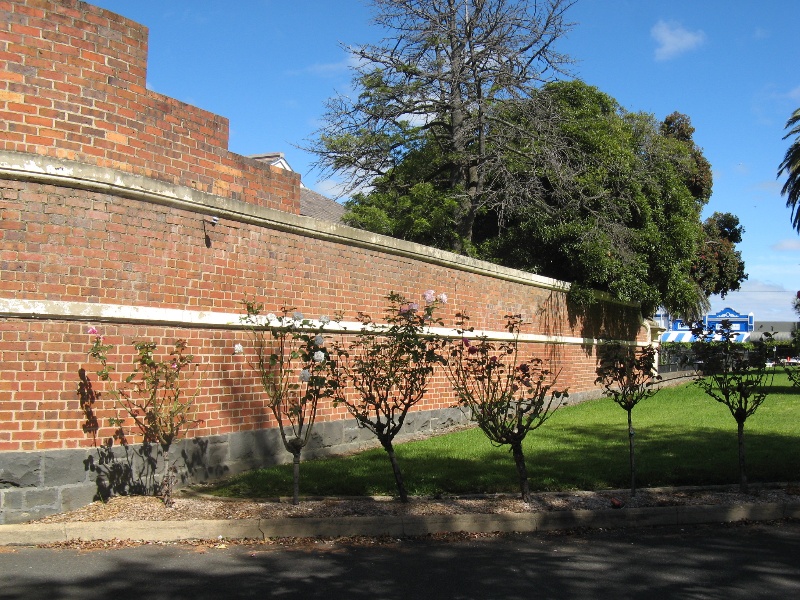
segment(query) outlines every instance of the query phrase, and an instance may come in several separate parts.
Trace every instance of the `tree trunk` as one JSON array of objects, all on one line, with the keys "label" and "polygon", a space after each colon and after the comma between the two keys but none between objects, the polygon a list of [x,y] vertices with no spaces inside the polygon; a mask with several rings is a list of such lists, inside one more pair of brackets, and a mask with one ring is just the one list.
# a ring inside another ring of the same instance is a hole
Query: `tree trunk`
[{"label": "tree trunk", "polygon": [[299,505],[299,493],[300,471],[300,452],[295,452],[297,453],[293,453],[293,494],[292,505]]},{"label": "tree trunk", "polygon": [[301,453],[304,446],[303,440],[299,437],[294,437],[288,440],[282,428],[281,435],[285,449],[293,456],[293,489],[292,504],[295,505],[299,504],[299,491],[300,471],[299,469]]},{"label": "tree trunk", "polygon": [[466,189],[466,194],[464,198],[461,202],[459,218],[456,228],[459,238],[457,242],[458,246],[457,252],[464,254],[466,249],[472,242],[473,232],[476,216],[476,211],[479,204],[479,199],[481,191],[480,178],[478,169],[475,165],[464,164],[459,171],[462,177],[459,185]]},{"label": "tree trunk", "polygon": [[[475,217],[475,190],[472,179],[474,174],[470,170],[470,166],[466,157],[466,150],[465,139],[471,137],[465,132],[466,126],[466,112],[459,85],[454,85],[448,108],[450,115],[450,132],[449,139],[454,156],[451,172],[451,189],[460,189],[464,196],[460,201],[458,220],[456,224],[456,231],[458,238],[454,243],[452,250],[457,253],[463,254],[467,244],[471,243],[473,229]],[[453,54],[452,63],[453,73],[459,72],[464,48],[460,40],[456,39],[452,43]]]},{"label": "tree trunk", "polygon": [[530,490],[528,476],[523,452],[521,442],[516,442],[511,444],[513,456],[514,458],[518,474],[521,494],[523,501],[530,502]]},{"label": "tree trunk", "polygon": [[472,197],[467,195],[467,200],[461,203],[461,213],[456,227],[456,231],[458,235],[453,251],[460,254],[465,254],[466,249],[472,240],[473,231],[475,219],[475,212]]},{"label": "tree trunk", "polygon": [[635,439],[634,441],[635,432],[632,426],[632,419],[631,410],[627,411],[628,419],[629,449],[629,454],[631,485],[631,497],[635,496],[636,492],[635,473]]},{"label": "tree trunk", "polygon": [[391,441],[381,442],[388,455],[391,463],[397,487],[401,502],[405,503],[408,502],[408,498],[402,475]]},{"label": "tree trunk", "polygon": [[744,431],[744,421],[738,422],[737,420],[738,446],[738,459],[739,465],[740,487],[741,493],[748,493],[748,484],[746,472],[745,452]]},{"label": "tree trunk", "polygon": [[164,475],[161,484],[161,488],[162,496],[165,507],[170,508],[173,506],[172,492],[173,486],[171,466],[169,460],[169,446],[162,446],[162,450],[164,459]]}]

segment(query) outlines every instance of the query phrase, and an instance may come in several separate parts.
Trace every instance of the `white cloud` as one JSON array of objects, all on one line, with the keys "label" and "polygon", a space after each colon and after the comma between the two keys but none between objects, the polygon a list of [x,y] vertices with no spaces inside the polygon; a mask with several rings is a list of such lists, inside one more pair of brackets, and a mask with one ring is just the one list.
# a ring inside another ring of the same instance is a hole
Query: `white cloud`
[{"label": "white cloud", "polygon": [[767,181],[762,181],[754,185],[752,189],[759,192],[764,192],[770,195],[780,195],[780,191],[783,185],[778,181],[766,180]]},{"label": "white cloud", "polygon": [[767,84],[754,93],[752,100],[752,111],[756,117],[758,123],[773,128],[778,126],[782,129],[790,116],[800,102],[800,85],[792,88],[778,87],[773,84]]},{"label": "white cloud", "polygon": [[800,251],[800,239],[784,239],[779,241],[771,246],[771,250],[782,252],[789,252]]},{"label": "white cloud", "polygon": [[770,37],[770,32],[766,29],[761,27],[757,27],[754,31],[753,38],[757,40],[766,39]]},{"label": "white cloud", "polygon": [[316,182],[316,183],[313,187],[313,190],[329,198],[340,198],[344,190],[343,183],[334,179],[327,179]]},{"label": "white cloud", "polygon": [[656,60],[669,60],[683,53],[694,49],[701,45],[706,39],[706,35],[701,29],[693,32],[686,29],[676,22],[667,22],[663,20],[659,20],[651,29],[651,37],[657,41],[658,45],[655,52],[655,56]]},{"label": "white cloud", "polygon": [[718,296],[711,296],[711,312],[718,312],[725,308],[731,308],[742,314],[754,313],[755,322],[774,321],[785,321],[796,322],[798,318],[792,307],[792,301],[796,294],[796,290],[789,290],[785,286],[757,280],[748,280],[742,283],[741,291],[730,293],[723,299]]},{"label": "white cloud", "polygon": [[415,127],[420,127],[425,125],[432,120],[433,115],[405,115],[405,120],[410,126]]},{"label": "white cloud", "polygon": [[308,74],[324,77],[329,77],[338,75],[347,71],[349,67],[349,61],[345,59],[341,61],[333,63],[319,63],[308,66],[302,69],[299,73]]},{"label": "white cloud", "polygon": [[308,74],[320,77],[334,77],[349,72],[351,69],[356,68],[364,64],[362,60],[352,53],[348,53],[343,59],[337,62],[325,63],[317,63],[298,70],[288,72],[293,75],[302,74]]}]

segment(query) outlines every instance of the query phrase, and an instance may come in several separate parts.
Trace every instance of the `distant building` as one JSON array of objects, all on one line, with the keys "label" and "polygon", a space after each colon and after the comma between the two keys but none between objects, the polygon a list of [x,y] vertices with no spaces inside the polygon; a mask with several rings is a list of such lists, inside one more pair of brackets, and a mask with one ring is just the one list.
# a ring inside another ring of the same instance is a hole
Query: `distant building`
[{"label": "distant building", "polygon": [[[345,209],[344,205],[331,199],[308,188],[301,182],[300,197],[300,215],[341,224]],[[282,152],[269,152],[248,157],[288,171],[293,171]]]},{"label": "distant building", "polygon": [[305,187],[300,190],[301,194],[300,199],[300,214],[326,221],[341,223],[345,209],[344,205]]},{"label": "distant building", "polygon": [[756,322],[754,331],[751,335],[751,341],[758,341],[762,339],[764,333],[768,332],[772,334],[772,339],[776,341],[783,342],[794,340],[793,334],[798,328],[798,322],[765,321],[763,322]]},{"label": "distant building", "polygon": [[[260,154],[247,156],[250,158],[285,170],[294,172],[294,171],[286,160],[284,154],[281,152],[269,152]],[[300,185],[304,187],[302,183]]]},{"label": "distant building", "polygon": [[[724,319],[730,323],[731,330],[737,332],[734,341],[739,343],[750,341],[751,335],[755,327],[755,318],[752,312],[746,315],[729,308],[725,308],[718,312],[705,315],[702,320],[704,327],[718,329]],[[660,342],[695,342],[696,338],[691,331],[691,326],[678,318],[672,318],[667,312],[659,312],[654,316],[654,320],[665,329],[660,338]]]}]

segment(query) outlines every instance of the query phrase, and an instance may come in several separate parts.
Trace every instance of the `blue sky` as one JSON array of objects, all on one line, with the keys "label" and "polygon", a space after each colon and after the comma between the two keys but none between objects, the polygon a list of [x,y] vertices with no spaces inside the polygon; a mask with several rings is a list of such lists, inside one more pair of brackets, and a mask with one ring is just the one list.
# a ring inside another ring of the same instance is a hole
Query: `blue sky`
[{"label": "blue sky", "polygon": [[[712,300],[712,311],[728,306],[744,313],[754,312],[756,321],[797,320],[790,303],[800,286],[800,237],[792,228],[776,172],[790,140],[782,140],[786,120],[800,104],[800,46],[797,42],[800,2],[785,0],[578,0],[567,16],[576,24],[559,48],[575,58],[574,74],[617,99],[627,110],[651,112],[660,120],[675,110],[689,115],[696,129],[695,140],[713,166],[715,188],[705,216],[717,211],[736,213],[746,230],[740,246],[749,276],[742,291]],[[327,98],[349,88],[348,57],[339,45],[376,41],[383,34],[370,24],[369,6],[358,0],[158,0],[93,0],[96,4],[144,24],[150,28],[150,54],[147,79],[149,88],[230,118],[231,128],[230,151],[246,155],[281,150],[308,187],[327,194],[333,185],[311,170],[312,157],[295,147],[316,130]]]}]

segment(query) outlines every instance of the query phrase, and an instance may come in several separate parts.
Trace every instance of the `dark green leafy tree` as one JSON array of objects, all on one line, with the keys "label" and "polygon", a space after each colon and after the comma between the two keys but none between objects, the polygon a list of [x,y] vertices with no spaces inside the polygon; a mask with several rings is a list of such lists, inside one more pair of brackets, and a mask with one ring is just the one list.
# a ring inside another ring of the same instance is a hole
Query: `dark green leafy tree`
[{"label": "dark green leafy tree", "polygon": [[726,406],[737,423],[740,490],[746,494],[748,490],[748,481],[746,471],[744,428],[746,421],[762,404],[766,398],[774,375],[772,370],[766,368],[766,344],[755,344],[751,350],[734,341],[738,332],[731,329],[731,323],[724,319],[718,329],[706,328],[700,323],[696,323],[692,331],[698,340],[692,345],[695,355],[702,365],[702,374],[694,381],[707,395]]},{"label": "dark green leafy tree", "polygon": [[787,139],[796,136],[790,145],[779,167],[778,178],[785,173],[787,178],[780,193],[787,196],[786,206],[790,208],[793,227],[800,233],[800,211],[798,211],[798,201],[800,201],[800,107],[791,116],[785,126],[788,131],[782,139]]},{"label": "dark green leafy tree", "polygon": [[340,340],[334,344],[329,368],[334,391],[334,405],[344,405],[360,426],[374,434],[389,457],[401,502],[408,502],[408,495],[393,444],[394,437],[400,432],[409,411],[423,399],[429,379],[436,365],[442,361],[437,340],[426,332],[431,325],[441,324],[435,317],[435,310],[439,303],[446,301],[446,295],[437,296],[429,289],[424,295],[424,306],[412,302],[399,293],[391,292],[387,297],[389,305],[386,311],[385,323],[376,323],[364,312],[357,314],[361,327],[350,343]]},{"label": "dark green leafy tree", "polygon": [[[519,165],[543,158],[555,144],[544,144],[534,154],[515,144],[521,119],[508,120],[509,112],[525,113],[527,122],[535,122],[540,141],[553,132],[552,116],[543,104],[528,102],[538,85],[563,73],[571,60],[557,51],[556,44],[571,28],[564,16],[574,0],[373,0],[374,22],[388,34],[380,44],[347,47],[355,61],[352,96],[342,94],[328,101],[323,126],[307,148],[318,156],[317,166],[325,173],[331,172],[344,177],[344,195],[378,184],[378,193],[402,197],[410,192],[402,181],[395,188],[391,171],[426,144],[432,144],[438,156],[434,170],[426,169],[427,177],[436,177],[448,202],[454,202],[452,236],[441,240],[457,253],[471,248],[475,220],[480,211],[488,207],[501,212],[538,192],[522,185],[533,180],[508,179],[513,185],[498,185],[489,181],[502,177],[510,151]],[[560,161],[550,160],[554,172]],[[415,183],[430,183],[429,178]]]},{"label": "dark green leafy tree", "polygon": [[543,367],[543,361],[537,358],[521,359],[519,349],[519,337],[523,321],[521,315],[507,315],[507,329],[511,336],[509,340],[494,343],[485,338],[469,340],[468,316],[459,313],[457,327],[463,337],[450,343],[447,352],[446,371],[460,404],[493,444],[497,446],[509,445],[516,466],[522,499],[530,502],[530,489],[527,468],[523,450],[523,441],[529,432],[536,429],[546,421],[554,408],[562,404],[568,396],[567,390],[553,390],[558,375]]},{"label": "dark green leafy tree", "polygon": [[109,365],[108,353],[114,346],[105,344],[102,337],[97,336],[88,354],[103,366],[97,373],[100,379],[112,383],[109,393],[113,396],[116,406],[126,414],[124,418],[116,417],[111,419],[111,425],[121,429],[127,416],[131,418],[146,444],[157,444],[161,447],[164,463],[164,473],[160,486],[164,504],[169,507],[173,505],[172,494],[176,477],[176,466],[170,462],[169,453],[172,444],[198,422],[192,415],[195,400],[200,390],[199,384],[193,391],[187,391],[185,384],[187,373],[196,369],[193,355],[186,353],[187,345],[185,340],[177,340],[168,356],[160,360],[156,358],[157,345],[153,342],[136,342],[134,346],[137,352],[132,372],[121,382],[112,379],[113,365]]},{"label": "dark green leafy tree", "polygon": [[700,243],[698,254],[692,267],[692,276],[706,294],[717,294],[724,298],[727,293],[740,289],[741,283],[748,278],[740,251],[736,250],[736,244],[742,241],[744,229],[739,223],[738,217],[729,213],[716,212],[703,223],[704,238]]},{"label": "dark green leafy tree", "polygon": [[695,129],[691,124],[691,120],[688,116],[678,112],[674,112],[665,118],[661,125],[661,132],[665,137],[677,140],[685,145],[689,149],[691,160],[685,164],[685,180],[693,197],[705,204],[711,197],[713,182],[713,176],[710,164],[694,141],[693,136]]},{"label": "dark green leafy tree", "polygon": [[[622,300],[641,303],[645,315],[661,304],[678,314],[700,314],[707,306],[707,294],[690,274],[703,234],[699,215],[709,192],[692,187],[698,167],[692,144],[663,134],[661,126],[650,114],[626,112],[612,97],[580,81],[549,83],[539,93],[559,116],[560,137],[568,150],[561,155],[574,175],[568,185],[546,167],[533,171],[521,169],[516,176],[536,179],[545,192],[537,203],[519,204],[505,216],[504,227],[482,243],[483,255],[506,265],[573,282],[575,289],[598,289]],[[535,130],[528,127],[527,137],[535,135]]]},{"label": "dark green leafy tree", "polygon": [[704,225],[699,215],[711,192],[711,168],[692,139],[694,130],[688,117],[675,112],[660,124],[650,115],[625,111],[614,99],[581,81],[547,83],[524,100],[496,106],[495,116],[505,127],[492,148],[500,159],[486,165],[484,184],[487,199],[492,194],[515,200],[504,203],[485,202],[476,210],[469,244],[457,231],[459,199],[450,184],[449,158],[430,131],[425,131],[385,174],[374,179],[372,191],[355,195],[348,204],[348,221],[355,226],[448,250],[460,244],[461,250],[486,260],[572,282],[571,299],[579,305],[594,302],[593,290],[605,291],[622,300],[641,303],[645,314],[662,305],[688,319],[707,310],[709,295],[736,289],[745,277],[743,263],[731,236],[742,228],[727,230],[715,216]]},{"label": "dark green leafy tree", "polygon": [[629,447],[629,457],[631,481],[631,497],[636,495],[635,433],[632,423],[632,411],[640,401],[654,395],[658,390],[651,386],[661,378],[655,370],[657,353],[652,345],[637,349],[631,346],[618,343],[609,343],[601,348],[595,383],[603,388],[603,394],[611,399],[627,412]]},{"label": "dark green leafy tree", "polygon": [[358,193],[345,203],[347,210],[343,219],[349,225],[398,238],[431,246],[448,249],[459,244],[456,231],[460,204],[459,196],[449,191],[450,187],[447,162],[437,150],[433,140],[429,139],[423,144],[409,151],[402,162],[385,175],[374,179],[372,189],[368,194]]},{"label": "dark green leafy tree", "polygon": [[250,358],[250,365],[257,372],[268,399],[267,403],[277,422],[284,447],[293,456],[293,504],[299,504],[299,468],[302,450],[308,444],[314,425],[320,400],[334,397],[335,382],[327,377],[329,356],[323,331],[331,319],[322,316],[316,324],[293,309],[283,307],[278,315],[270,313],[265,314],[263,304],[250,300],[244,300],[246,314],[240,318],[251,340],[254,356]]}]

